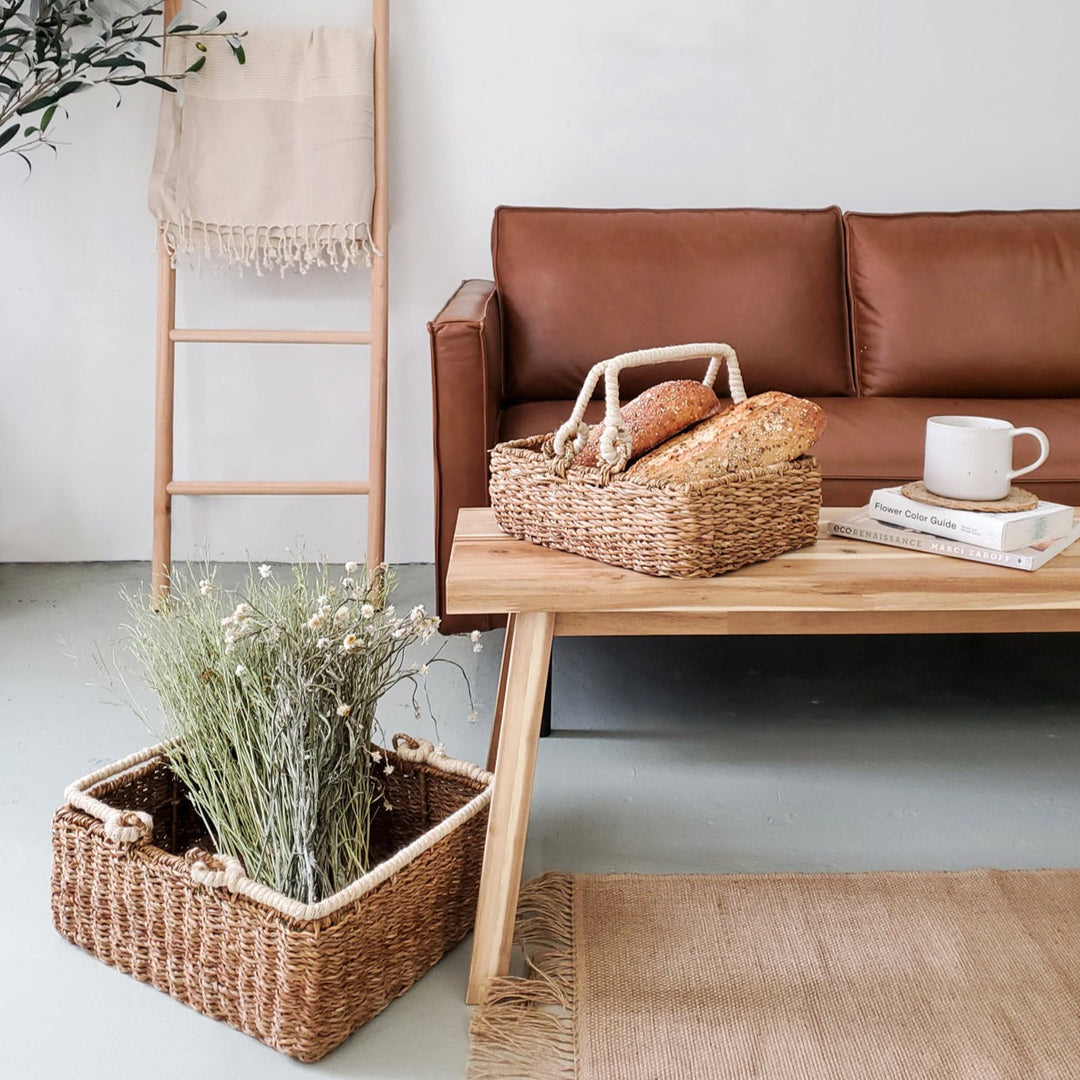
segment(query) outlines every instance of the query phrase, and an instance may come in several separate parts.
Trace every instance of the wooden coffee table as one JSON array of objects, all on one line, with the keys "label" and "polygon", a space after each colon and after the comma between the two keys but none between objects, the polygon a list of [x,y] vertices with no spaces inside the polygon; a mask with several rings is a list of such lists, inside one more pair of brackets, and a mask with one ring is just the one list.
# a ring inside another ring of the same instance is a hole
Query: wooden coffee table
[{"label": "wooden coffee table", "polygon": [[1027,572],[823,535],[816,545],[713,579],[667,579],[647,576],[510,538],[499,529],[489,508],[461,510],[447,575],[447,611],[454,614],[509,613],[488,765],[495,772],[467,998],[470,1003],[479,1003],[491,978],[507,972],[533,783],[540,722],[553,636],[720,634],[858,634],[1080,631],[1080,542],[1037,571]]}]

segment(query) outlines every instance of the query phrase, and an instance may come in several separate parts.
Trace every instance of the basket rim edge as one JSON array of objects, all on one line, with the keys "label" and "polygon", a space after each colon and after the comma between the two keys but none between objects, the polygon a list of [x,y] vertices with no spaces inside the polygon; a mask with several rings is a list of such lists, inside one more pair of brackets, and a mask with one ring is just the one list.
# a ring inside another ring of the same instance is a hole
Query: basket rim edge
[{"label": "basket rim edge", "polygon": [[[227,887],[230,893],[243,896],[260,907],[267,908],[298,922],[315,922],[334,914],[373,891],[410,863],[417,859],[489,807],[492,795],[492,774],[482,772],[484,787],[463,806],[339,891],[316,903],[302,903],[248,877],[242,870],[220,875],[224,880],[208,888]],[[67,793],[81,785],[96,786],[129,773],[134,777],[166,761],[169,743],[160,743],[114,763],[68,786],[65,802],[58,811],[72,810],[100,823],[100,818],[72,802]],[[402,758],[402,764],[431,769],[449,780],[467,782],[469,778],[443,768],[436,762],[410,762]],[[184,856],[172,855],[155,845],[143,842],[139,847],[151,847],[179,863],[184,863]],[[214,857],[226,860],[231,857],[217,855]],[[237,860],[230,860],[237,866],[241,866]],[[142,760],[133,763],[135,756]]]}]

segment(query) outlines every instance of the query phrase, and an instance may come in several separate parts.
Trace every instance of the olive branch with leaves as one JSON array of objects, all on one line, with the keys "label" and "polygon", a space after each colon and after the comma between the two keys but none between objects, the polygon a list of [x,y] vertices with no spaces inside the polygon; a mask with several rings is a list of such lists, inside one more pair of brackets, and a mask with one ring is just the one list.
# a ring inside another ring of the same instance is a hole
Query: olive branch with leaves
[{"label": "olive branch with leaves", "polygon": [[[114,88],[120,105],[120,88],[142,83],[176,93],[176,83],[205,66],[207,48],[199,37],[224,36],[238,64],[246,61],[242,40],[244,34],[219,29],[228,15],[223,10],[201,25],[182,10],[162,32],[155,32],[156,20],[163,15],[163,4],[112,0],[0,0],[0,155],[15,154],[31,169],[29,153],[43,146],[58,149],[52,134],[58,112],[66,117],[65,99],[104,84]],[[150,74],[142,55],[147,48],[160,48],[166,37],[194,37],[199,55],[184,71]]]}]

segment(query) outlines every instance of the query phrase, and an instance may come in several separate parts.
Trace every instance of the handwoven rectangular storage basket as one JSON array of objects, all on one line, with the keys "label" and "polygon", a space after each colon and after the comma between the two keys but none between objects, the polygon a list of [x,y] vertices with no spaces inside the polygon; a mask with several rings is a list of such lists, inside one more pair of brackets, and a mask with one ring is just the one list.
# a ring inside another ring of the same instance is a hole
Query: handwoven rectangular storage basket
[{"label": "handwoven rectangular storage basket", "polygon": [[[204,829],[158,747],[134,756],[86,779],[85,792],[115,810],[106,821],[67,804],[56,812],[53,822],[52,912],[59,933],[107,963],[302,1061],[317,1061],[411,986],[471,929],[475,915],[490,793],[490,774],[430,752],[430,745],[398,741],[400,754],[385,753],[396,769],[384,779],[386,797],[394,809],[376,811],[372,839],[377,854],[385,860],[357,882],[318,905],[301,905],[244,877],[239,884],[225,862],[188,849],[206,841]],[[126,833],[147,812],[153,816],[152,835],[133,844],[108,838]]]},{"label": "handwoven rectangular storage basket", "polygon": [[571,418],[555,436],[539,436],[498,444],[491,453],[489,493],[496,520],[502,529],[515,537],[652,575],[676,577],[715,576],[816,542],[822,493],[820,471],[813,457],[727,474],[717,479],[689,484],[629,480],[614,470],[574,465],[568,440],[581,430],[581,414],[601,373],[607,378],[605,425],[620,426],[617,375],[620,362],[651,363],[708,355],[713,357],[705,382],[710,386],[721,355],[726,358],[732,397],[737,402],[745,399],[735,353],[726,345],[696,344],[630,353],[596,365],[587,378]]}]

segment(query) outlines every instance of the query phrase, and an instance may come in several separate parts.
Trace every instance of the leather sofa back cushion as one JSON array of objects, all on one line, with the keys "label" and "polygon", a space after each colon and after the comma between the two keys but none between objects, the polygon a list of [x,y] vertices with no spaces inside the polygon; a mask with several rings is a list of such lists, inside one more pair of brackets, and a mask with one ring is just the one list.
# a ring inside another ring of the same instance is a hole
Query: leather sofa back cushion
[{"label": "leather sofa back cushion", "polygon": [[[737,350],[748,393],[775,388],[800,395],[843,395],[853,393],[843,271],[842,221],[839,210],[603,210],[500,207],[496,212],[492,238],[494,270],[503,314],[506,401],[574,398],[588,369],[597,361],[632,349],[697,341],[727,342]],[[703,377],[703,363],[626,370],[621,379],[622,398],[632,397],[660,379]]]},{"label": "leather sofa back cushion", "polygon": [[1080,211],[1025,211],[869,215],[850,213],[845,216],[856,374],[860,393],[870,396],[1029,397],[1080,396]]}]

